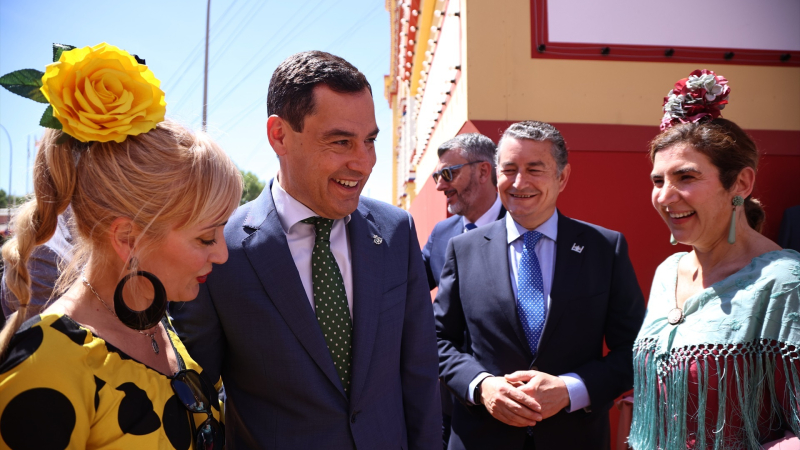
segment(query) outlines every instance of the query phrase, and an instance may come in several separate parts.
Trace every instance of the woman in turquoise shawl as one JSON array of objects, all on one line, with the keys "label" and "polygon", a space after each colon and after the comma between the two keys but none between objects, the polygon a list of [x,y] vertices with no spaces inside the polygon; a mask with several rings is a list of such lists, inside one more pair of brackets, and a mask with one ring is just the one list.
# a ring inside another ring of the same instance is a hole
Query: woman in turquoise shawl
[{"label": "woman in turquoise shawl", "polygon": [[766,443],[800,431],[800,253],[783,249],[760,233],[765,214],[758,201],[750,197],[755,185],[758,153],[754,142],[734,123],[719,117],[719,108],[727,103],[728,81],[710,71],[694,71],[690,77],[680,81],[665,102],[664,130],[650,145],[653,184],[652,203],[670,229],[673,241],[693,246],[691,252],[674,254],[660,265],[654,277],[646,317],[634,347],[634,410],[629,444],[636,449],[758,449]]}]

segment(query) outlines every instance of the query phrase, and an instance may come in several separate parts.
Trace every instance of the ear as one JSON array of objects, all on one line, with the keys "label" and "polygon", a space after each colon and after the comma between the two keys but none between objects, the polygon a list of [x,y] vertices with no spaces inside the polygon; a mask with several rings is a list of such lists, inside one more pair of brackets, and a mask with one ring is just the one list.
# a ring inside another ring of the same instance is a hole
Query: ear
[{"label": "ear", "polygon": [[129,260],[139,234],[135,232],[135,227],[131,219],[123,217],[118,217],[111,224],[109,232],[112,247],[124,264]]},{"label": "ear", "polygon": [[488,162],[483,161],[478,164],[478,171],[479,169],[478,178],[479,182],[481,185],[492,182],[491,181],[492,164]]},{"label": "ear", "polygon": [[566,187],[571,171],[571,166],[568,162],[564,168],[559,176],[559,193],[563,192]]},{"label": "ear", "polygon": [[267,134],[269,142],[275,152],[279,156],[284,156],[288,153],[286,142],[288,129],[290,125],[277,115],[272,115],[268,118],[267,125]]},{"label": "ear", "polygon": [[743,198],[750,196],[754,188],[756,175],[754,169],[750,167],[746,167],[741,170],[730,190],[735,195],[739,195]]}]

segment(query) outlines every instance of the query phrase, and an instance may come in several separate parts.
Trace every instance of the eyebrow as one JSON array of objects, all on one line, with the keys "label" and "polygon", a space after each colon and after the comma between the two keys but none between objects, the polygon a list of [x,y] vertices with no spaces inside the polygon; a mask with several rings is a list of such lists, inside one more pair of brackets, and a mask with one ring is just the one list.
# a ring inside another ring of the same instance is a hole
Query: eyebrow
[{"label": "eyebrow", "polygon": [[687,167],[686,167],[675,170],[672,174],[675,175],[679,175],[691,172],[702,174],[697,168],[691,166]]},{"label": "eyebrow", "polygon": [[[677,169],[671,173],[673,176],[678,175],[680,175],[692,172],[700,174],[702,174],[703,173],[696,168],[691,166],[687,167],[685,167]],[[659,173],[651,173],[651,178],[662,177],[663,177],[663,175]]]},{"label": "eyebrow", "polygon": [[544,167],[545,165],[546,164],[542,161],[534,161],[536,162],[532,162],[526,163],[526,167],[536,167],[540,166]]},{"label": "eyebrow", "polygon": [[203,228],[202,230],[204,230],[221,227],[226,225],[228,223],[227,219],[226,221],[218,224],[209,225],[209,226]]},{"label": "eyebrow", "polygon": [[[332,129],[325,132],[322,136],[323,139],[328,139],[334,137],[354,137],[357,135],[351,131],[340,129]],[[372,132],[367,135],[369,136],[375,136],[380,132],[379,128],[375,128]]]},{"label": "eyebrow", "polygon": [[[523,166],[526,167],[544,167],[545,165],[543,161],[537,161],[533,162],[529,162],[524,164]],[[500,164],[500,166],[504,168],[507,167],[518,167],[518,164],[515,163],[510,161],[507,161]]]}]

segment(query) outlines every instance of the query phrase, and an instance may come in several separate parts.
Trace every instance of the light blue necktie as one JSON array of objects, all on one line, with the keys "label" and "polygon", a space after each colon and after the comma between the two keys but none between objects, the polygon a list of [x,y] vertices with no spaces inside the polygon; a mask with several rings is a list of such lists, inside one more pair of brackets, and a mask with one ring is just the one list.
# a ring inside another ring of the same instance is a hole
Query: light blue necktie
[{"label": "light blue necktie", "polygon": [[545,321],[545,312],[543,278],[538,258],[535,253],[535,245],[543,235],[536,231],[529,231],[524,234],[524,246],[519,265],[518,276],[518,286],[517,311],[530,349],[535,359]]}]

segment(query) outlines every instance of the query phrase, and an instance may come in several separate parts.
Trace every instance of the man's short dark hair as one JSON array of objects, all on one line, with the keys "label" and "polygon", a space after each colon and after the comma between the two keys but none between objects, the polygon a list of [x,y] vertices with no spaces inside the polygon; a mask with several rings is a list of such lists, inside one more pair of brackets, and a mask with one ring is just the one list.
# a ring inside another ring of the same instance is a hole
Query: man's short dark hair
[{"label": "man's short dark hair", "polygon": [[478,161],[485,161],[490,163],[492,168],[491,173],[491,177],[493,185],[497,186],[495,156],[497,148],[492,140],[482,134],[476,133],[470,133],[466,134],[461,134],[441,144],[438,148],[437,152],[440,159],[447,151],[456,150],[469,162]]},{"label": "man's short dark hair", "polygon": [[267,102],[268,114],[279,116],[287,122],[295,132],[302,132],[305,117],[313,113],[315,108],[313,90],[318,84],[324,84],[334,91],[340,93],[357,93],[367,89],[372,94],[371,87],[365,76],[354,66],[342,58],[323,51],[308,51],[295,54],[283,61],[274,72],[269,85]]},{"label": "man's short dark hair", "polygon": [[[568,153],[565,141],[560,132],[552,125],[548,123],[537,121],[523,121],[511,125],[503,134],[498,145],[499,148],[503,140],[509,138],[520,139],[524,139],[541,142],[544,141],[549,141],[552,146],[551,152],[557,166],[557,171],[559,175],[568,163]],[[499,152],[495,158],[499,158]]]}]

